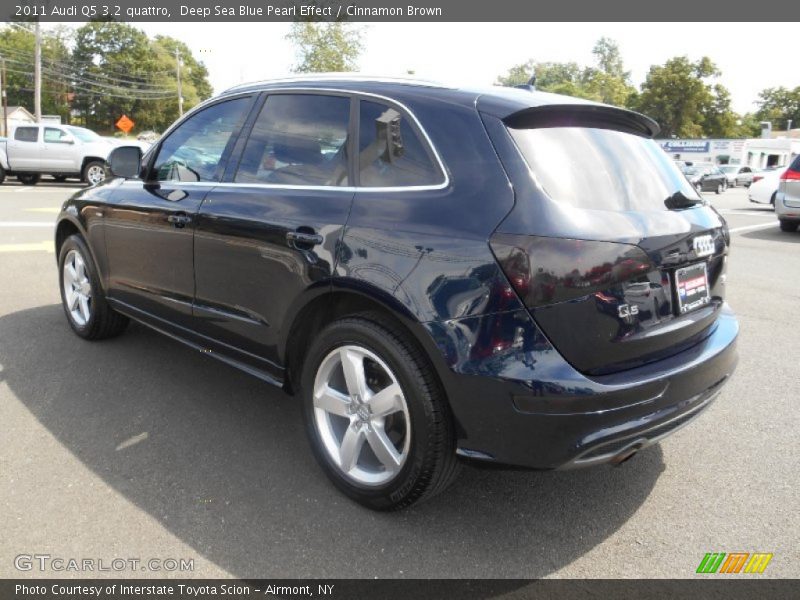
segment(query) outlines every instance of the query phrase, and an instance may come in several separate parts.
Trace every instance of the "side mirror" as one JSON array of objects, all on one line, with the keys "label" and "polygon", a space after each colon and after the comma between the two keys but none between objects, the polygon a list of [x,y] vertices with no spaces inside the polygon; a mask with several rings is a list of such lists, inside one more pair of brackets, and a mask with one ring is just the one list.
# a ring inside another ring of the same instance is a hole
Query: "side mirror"
[{"label": "side mirror", "polygon": [[141,169],[142,150],[137,146],[120,146],[113,149],[109,156],[108,161],[110,171],[112,175],[116,177],[130,178],[139,177]]}]

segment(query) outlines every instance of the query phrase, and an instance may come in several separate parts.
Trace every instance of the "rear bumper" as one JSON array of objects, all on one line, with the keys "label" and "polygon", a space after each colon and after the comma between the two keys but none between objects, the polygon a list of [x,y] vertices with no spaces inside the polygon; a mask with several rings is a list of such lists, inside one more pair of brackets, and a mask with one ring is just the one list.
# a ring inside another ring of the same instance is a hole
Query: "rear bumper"
[{"label": "rear bumper", "polygon": [[[427,325],[450,367],[443,378],[459,428],[458,452],[461,456],[492,462],[544,469],[571,468],[623,460],[633,452],[652,444],[690,422],[707,408],[733,373],[737,362],[736,341],[739,323],[726,305],[706,337],[695,345],[669,358],[611,375],[590,378],[574,370],[550,344],[526,312],[521,311]],[[482,358],[481,331],[491,330],[494,347],[502,349]]]}]

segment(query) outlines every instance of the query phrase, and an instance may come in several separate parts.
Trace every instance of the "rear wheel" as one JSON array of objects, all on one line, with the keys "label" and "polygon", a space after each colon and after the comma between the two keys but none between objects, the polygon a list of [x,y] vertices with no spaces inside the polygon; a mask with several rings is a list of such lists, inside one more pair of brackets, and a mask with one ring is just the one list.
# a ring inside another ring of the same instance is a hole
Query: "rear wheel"
[{"label": "rear wheel", "polygon": [[301,384],[307,431],[315,457],[337,488],[359,503],[376,510],[396,510],[431,496],[446,488],[458,472],[453,425],[446,401],[425,358],[405,334],[369,315],[341,319],[329,325],[315,340],[304,362]]},{"label": "rear wheel", "polygon": [[85,166],[82,173],[82,180],[86,183],[91,186],[97,185],[105,179],[106,175],[105,166],[103,162],[99,161],[90,161]]},{"label": "rear wheel", "polygon": [[785,232],[793,232],[797,230],[799,223],[796,221],[780,220],[780,229]]},{"label": "rear wheel", "polygon": [[41,178],[41,174],[21,174],[17,175],[17,179],[24,185],[35,185],[39,182]]},{"label": "rear wheel", "polygon": [[77,235],[71,235],[63,244],[59,253],[59,270],[62,304],[69,323],[76,334],[85,339],[96,340],[112,337],[123,332],[128,323],[128,318],[114,311],[106,302],[91,255],[83,239]]},{"label": "rear wheel", "polygon": [[770,202],[770,203],[774,209],[776,198],[776,196],[777,192],[775,192],[771,195]]},{"label": "rear wheel", "polygon": [[725,191],[726,187],[724,183],[719,183],[717,186],[716,190],[716,194],[721,194]]}]

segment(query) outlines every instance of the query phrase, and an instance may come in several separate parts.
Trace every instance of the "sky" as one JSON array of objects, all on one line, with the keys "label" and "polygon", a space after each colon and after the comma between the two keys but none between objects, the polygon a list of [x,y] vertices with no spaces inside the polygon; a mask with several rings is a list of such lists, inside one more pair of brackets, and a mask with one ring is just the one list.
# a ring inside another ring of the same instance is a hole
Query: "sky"
[{"label": "sky", "polygon": [[[651,65],[662,64],[671,57],[684,54],[695,60],[707,54],[723,72],[719,81],[731,91],[733,108],[738,113],[753,112],[760,91],[764,88],[782,86],[792,88],[800,86],[800,70],[796,68],[800,23],[724,23],[713,26],[705,23],[364,23],[366,49],[359,62],[359,70],[370,75],[403,75],[412,69],[418,77],[459,85],[489,85],[510,67],[532,58],[538,61],[576,62],[583,65],[593,64],[592,47],[601,36],[611,37],[619,44],[626,67],[636,87],[644,80]],[[289,23],[235,23],[139,23],[135,25],[151,35],[166,34],[182,39],[209,68],[211,83],[217,93],[237,83],[287,75],[296,59],[293,47],[285,38]]]}]

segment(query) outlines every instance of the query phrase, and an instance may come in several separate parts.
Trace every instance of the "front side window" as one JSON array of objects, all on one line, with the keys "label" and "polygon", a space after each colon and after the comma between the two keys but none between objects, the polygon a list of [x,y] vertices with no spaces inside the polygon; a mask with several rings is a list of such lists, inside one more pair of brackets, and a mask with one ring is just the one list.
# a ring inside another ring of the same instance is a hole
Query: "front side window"
[{"label": "front side window", "polygon": [[48,143],[68,143],[70,140],[70,136],[64,131],[60,129],[47,127],[44,131],[44,141]]},{"label": "front side window", "polygon": [[232,141],[244,118],[251,98],[245,97],[219,103],[198,112],[179,125],[164,141],[159,150],[154,165],[154,171],[159,181],[202,182],[214,182],[220,180],[224,166],[221,162],[225,150]]},{"label": "front side window", "polygon": [[405,116],[398,110],[386,104],[361,100],[360,105],[359,144],[358,166],[361,187],[401,187],[443,184],[444,177],[437,168],[430,153]]},{"label": "front side window", "polygon": [[15,130],[14,139],[18,141],[29,142],[36,142],[38,138],[38,133],[39,129],[36,127],[19,127]]},{"label": "front side window", "polygon": [[268,97],[254,125],[246,146],[235,178],[235,182],[286,185],[327,186],[345,186],[349,184],[347,162],[347,146],[350,106],[350,99],[345,97],[308,94],[276,94]]}]

